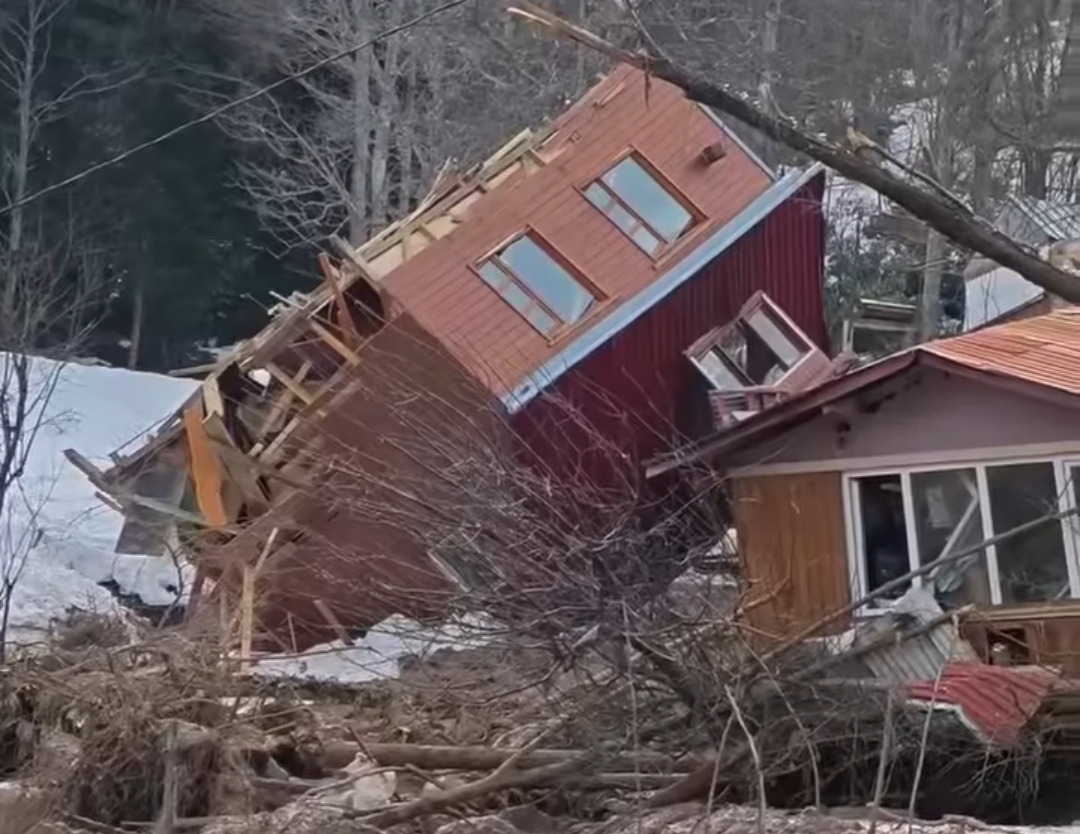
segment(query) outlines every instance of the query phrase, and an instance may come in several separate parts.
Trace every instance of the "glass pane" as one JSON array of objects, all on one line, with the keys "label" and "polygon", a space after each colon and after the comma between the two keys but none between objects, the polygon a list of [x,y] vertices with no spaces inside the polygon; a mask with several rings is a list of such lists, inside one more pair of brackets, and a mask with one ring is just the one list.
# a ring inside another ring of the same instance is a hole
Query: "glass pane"
[{"label": "glass pane", "polygon": [[[1056,519],[1000,543],[996,547],[1003,604],[1032,601],[1047,601],[1069,596],[1069,583],[1062,525]],[[1058,501],[1053,465],[1047,462],[987,467],[988,494],[994,534],[999,534],[1057,511]]]},{"label": "glass pane", "polygon": [[614,199],[606,189],[599,185],[594,183],[587,189],[585,193],[589,200],[621,229],[630,236],[633,241],[648,254],[655,254],[664,243],[654,235],[636,218]]},{"label": "glass pane", "polygon": [[550,335],[560,324],[543,309],[499,267],[488,262],[479,269],[479,273],[484,281],[503,297],[511,306],[525,317],[535,327],[546,335]]},{"label": "glass pane", "polygon": [[500,253],[500,258],[523,284],[565,323],[574,323],[587,312],[595,300],[592,294],[576,280],[546,252],[530,238],[523,237],[513,243]]},{"label": "glass pane", "polygon": [[[978,544],[985,539],[978,493],[976,471],[972,469],[914,473],[911,477],[911,483],[919,565],[925,565]],[[992,602],[985,552],[980,552],[945,565],[929,575],[935,595],[945,608],[955,608],[967,604],[988,604]]]},{"label": "glass pane", "polygon": [[728,367],[726,362],[714,351],[710,350],[701,356],[698,360],[709,379],[719,390],[738,390],[745,387],[741,379]]},{"label": "glass pane", "polygon": [[790,368],[797,363],[806,351],[804,347],[794,342],[765,309],[759,309],[748,317],[747,324],[773,352],[786,368]]},{"label": "glass pane", "polygon": [[[901,479],[899,474],[861,478],[854,482],[858,491],[862,550],[868,591],[875,590],[889,581],[904,575],[910,571],[907,536],[903,504]],[[886,595],[886,599],[897,599],[904,594],[910,585],[906,585]]]},{"label": "glass pane", "polygon": [[692,215],[634,159],[628,157],[603,176],[603,180],[620,198],[655,230],[669,242],[678,238],[692,223]]}]

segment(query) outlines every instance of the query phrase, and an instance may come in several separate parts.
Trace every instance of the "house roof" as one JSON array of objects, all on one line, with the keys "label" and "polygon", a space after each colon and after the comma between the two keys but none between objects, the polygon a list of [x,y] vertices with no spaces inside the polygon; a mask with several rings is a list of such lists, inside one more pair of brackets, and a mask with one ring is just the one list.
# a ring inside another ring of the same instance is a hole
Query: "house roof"
[{"label": "house roof", "polygon": [[1080,205],[1011,195],[1009,202],[1025,215],[1051,240],[1058,241],[1080,238]]},{"label": "house roof", "polygon": [[985,383],[1021,390],[1032,396],[1057,401],[1080,409],[1080,308],[1065,308],[1042,316],[1005,323],[947,339],[918,345],[830,380],[702,440],[649,462],[646,472],[648,478],[772,438],[815,417],[824,407],[886,381],[919,364],[975,378]]}]

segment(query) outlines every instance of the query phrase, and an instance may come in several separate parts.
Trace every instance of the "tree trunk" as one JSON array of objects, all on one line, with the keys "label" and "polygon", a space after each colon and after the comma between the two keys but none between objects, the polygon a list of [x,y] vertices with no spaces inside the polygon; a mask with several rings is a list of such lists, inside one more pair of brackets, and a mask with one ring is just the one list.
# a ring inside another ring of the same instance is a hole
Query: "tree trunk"
[{"label": "tree trunk", "polygon": [[940,299],[945,251],[945,240],[941,234],[932,228],[928,230],[925,254],[925,262],[919,309],[919,341],[924,342],[932,339],[937,335],[941,318],[941,310]]},{"label": "tree trunk", "polygon": [[[353,155],[350,186],[349,227],[350,243],[356,248],[368,239],[369,195],[369,176],[371,160],[371,49],[365,49],[355,53],[353,60],[352,86],[353,108]],[[358,37],[369,31],[371,19],[371,0],[354,0],[353,10],[355,31]]]},{"label": "tree trunk", "polygon": [[140,353],[142,332],[144,320],[145,294],[141,277],[136,283],[133,304],[132,322],[130,334],[127,367],[133,370],[137,367]]}]

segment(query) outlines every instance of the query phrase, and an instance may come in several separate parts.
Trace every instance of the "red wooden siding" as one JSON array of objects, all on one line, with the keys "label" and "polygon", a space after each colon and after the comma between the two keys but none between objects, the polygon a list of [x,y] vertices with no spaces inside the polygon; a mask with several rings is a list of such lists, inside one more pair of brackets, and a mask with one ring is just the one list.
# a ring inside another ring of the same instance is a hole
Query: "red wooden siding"
[{"label": "red wooden siding", "polygon": [[664,300],[567,373],[543,395],[532,401],[513,421],[525,444],[555,471],[565,475],[587,474],[595,481],[608,484],[613,473],[609,455],[597,455],[595,439],[568,418],[565,403],[571,403],[598,434],[605,437],[626,456],[618,468],[623,474],[636,470],[638,462],[670,449],[673,443],[710,429],[704,383],[683,353],[702,334],[734,317],[756,290],[764,290],[816,344],[824,348],[827,338],[823,311],[825,226],[821,206],[825,178],[820,176],[790,198],[737,243]]}]

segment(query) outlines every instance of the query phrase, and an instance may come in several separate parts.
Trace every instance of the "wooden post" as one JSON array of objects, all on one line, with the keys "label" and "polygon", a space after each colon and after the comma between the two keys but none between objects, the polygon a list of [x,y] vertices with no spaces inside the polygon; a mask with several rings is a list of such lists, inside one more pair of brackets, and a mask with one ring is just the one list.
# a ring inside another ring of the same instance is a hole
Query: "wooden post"
[{"label": "wooden post", "polygon": [[158,817],[153,827],[153,834],[172,834],[177,822],[179,786],[178,748],[178,724],[170,719],[165,726],[163,759],[165,768],[162,797],[162,802]]},{"label": "wooden post", "polygon": [[254,616],[255,567],[245,564],[243,571],[241,602],[240,647],[241,668],[246,669],[250,667],[252,659],[252,651]]}]

